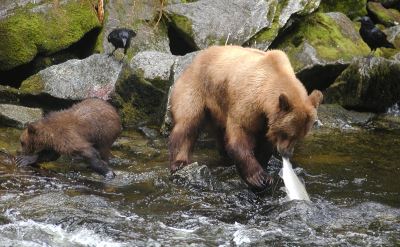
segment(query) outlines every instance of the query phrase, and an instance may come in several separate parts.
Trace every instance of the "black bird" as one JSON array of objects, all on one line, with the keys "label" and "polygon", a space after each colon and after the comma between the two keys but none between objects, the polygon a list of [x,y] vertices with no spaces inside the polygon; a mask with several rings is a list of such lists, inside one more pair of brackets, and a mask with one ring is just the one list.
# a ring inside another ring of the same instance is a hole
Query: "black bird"
[{"label": "black bird", "polygon": [[136,34],[133,30],[125,28],[116,28],[110,32],[107,39],[114,47],[115,48],[109,55],[110,57],[114,53],[116,49],[120,48],[124,48],[124,56],[126,55],[127,51],[130,46],[130,42],[132,38],[136,36]]},{"label": "black bird", "polygon": [[392,48],[396,48],[391,43],[387,41],[387,39],[386,34],[377,28],[372,21],[368,16],[365,16],[360,19],[361,23],[361,26],[359,32],[362,38],[367,44],[370,48],[371,49],[371,53],[369,55],[373,54],[377,48],[381,47]]}]

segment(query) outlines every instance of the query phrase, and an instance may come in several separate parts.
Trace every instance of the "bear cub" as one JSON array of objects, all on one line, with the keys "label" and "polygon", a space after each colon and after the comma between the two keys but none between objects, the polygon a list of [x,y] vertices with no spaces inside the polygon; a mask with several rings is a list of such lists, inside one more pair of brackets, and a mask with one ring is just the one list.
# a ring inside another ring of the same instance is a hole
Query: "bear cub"
[{"label": "bear cub", "polygon": [[22,155],[17,156],[16,161],[17,165],[22,166],[31,165],[37,163],[46,162],[55,160],[61,155],[77,156],[82,158],[89,163],[90,168],[107,178],[111,178],[115,177],[114,172],[109,168],[108,163],[111,146],[121,132],[122,128],[120,118],[116,110],[107,102],[103,100],[94,98],[83,100],[83,101],[74,105],[68,109],[56,112],[52,112],[40,120],[29,124],[26,129],[22,132],[20,139],[22,150]]},{"label": "bear cub", "polygon": [[236,46],[213,46],[202,51],[198,54],[177,80],[173,86],[170,99],[172,118],[174,126],[169,138],[170,160],[170,169],[172,173],[190,163],[190,156],[200,129],[206,124],[212,126],[222,152],[228,154],[235,162],[238,171],[245,182],[252,188],[263,189],[271,185],[272,179],[270,175],[265,172],[261,165],[267,163],[271,156],[274,148],[283,156],[288,157],[292,155],[295,143],[306,135],[310,130],[317,118],[317,109],[323,98],[321,91],[315,90],[309,95],[303,85],[297,78],[286,54],[278,50],[272,50],[265,52],[255,49]]}]

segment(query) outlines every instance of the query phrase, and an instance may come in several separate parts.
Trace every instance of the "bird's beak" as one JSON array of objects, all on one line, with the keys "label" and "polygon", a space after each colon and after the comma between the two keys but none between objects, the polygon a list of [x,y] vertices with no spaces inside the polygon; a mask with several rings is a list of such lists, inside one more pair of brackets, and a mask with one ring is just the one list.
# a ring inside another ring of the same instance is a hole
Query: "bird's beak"
[{"label": "bird's beak", "polygon": [[353,20],[359,22],[361,21],[361,17],[357,17]]}]

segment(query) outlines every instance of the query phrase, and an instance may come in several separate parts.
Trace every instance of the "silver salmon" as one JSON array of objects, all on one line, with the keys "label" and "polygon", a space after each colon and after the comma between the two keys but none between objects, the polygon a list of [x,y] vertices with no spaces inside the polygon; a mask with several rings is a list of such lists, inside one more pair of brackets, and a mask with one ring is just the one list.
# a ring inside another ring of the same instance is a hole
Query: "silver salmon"
[{"label": "silver salmon", "polygon": [[301,200],[310,201],[309,195],[308,194],[303,183],[301,182],[295,173],[290,162],[288,158],[283,158],[283,166],[279,174],[283,180],[286,188],[287,195],[290,201],[291,200]]}]

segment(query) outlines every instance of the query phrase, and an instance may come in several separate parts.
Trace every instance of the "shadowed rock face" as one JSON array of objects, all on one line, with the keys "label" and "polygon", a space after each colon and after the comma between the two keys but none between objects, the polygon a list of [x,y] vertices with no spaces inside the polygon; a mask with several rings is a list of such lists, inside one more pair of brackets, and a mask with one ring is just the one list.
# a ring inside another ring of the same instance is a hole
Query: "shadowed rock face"
[{"label": "shadowed rock face", "polygon": [[2,125],[20,128],[24,128],[29,122],[33,122],[41,118],[43,114],[43,110],[36,108],[30,108],[21,106],[6,104],[0,104],[0,125]]},{"label": "shadowed rock face", "polygon": [[332,103],[337,103],[347,108],[376,112],[384,112],[400,100],[400,86],[399,82],[400,74],[400,62],[398,61],[385,59],[385,58],[374,57],[372,58],[366,58],[355,60],[337,79],[334,84],[329,87],[326,92],[325,102]]},{"label": "shadowed rock face", "polygon": [[49,95],[56,98],[68,100],[79,100],[92,97],[96,97],[104,99],[109,99],[122,67],[122,63],[114,58],[104,55],[96,54],[82,60],[73,59],[61,64],[52,66],[25,80],[20,87],[20,91],[25,94],[41,95],[44,94]]}]

